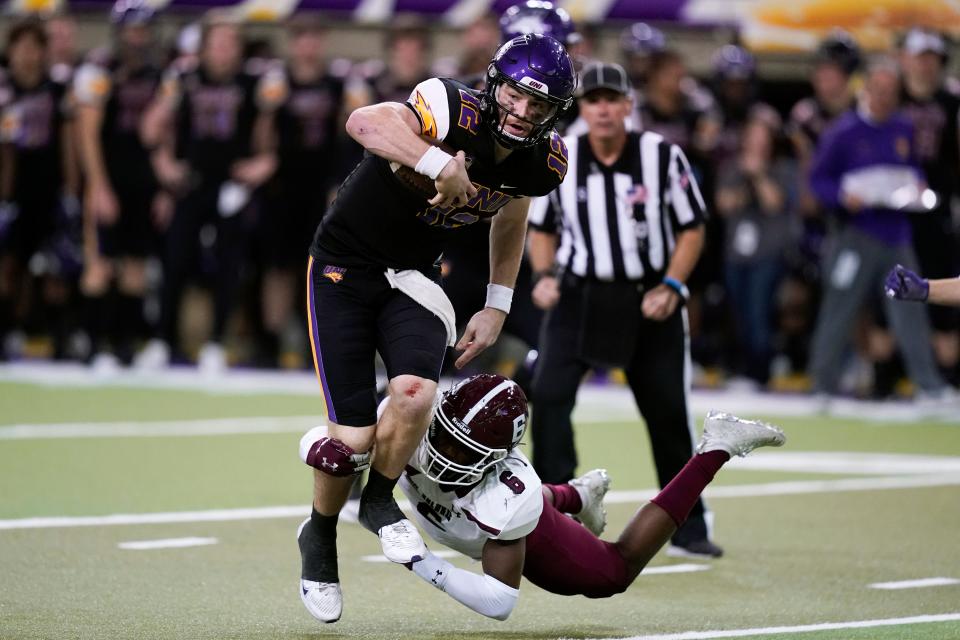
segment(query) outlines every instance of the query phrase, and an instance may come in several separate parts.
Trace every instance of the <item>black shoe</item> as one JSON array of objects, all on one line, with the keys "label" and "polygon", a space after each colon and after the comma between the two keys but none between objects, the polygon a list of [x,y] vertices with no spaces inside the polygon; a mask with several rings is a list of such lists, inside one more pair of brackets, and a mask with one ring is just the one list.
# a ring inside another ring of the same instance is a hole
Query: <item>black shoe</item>
[{"label": "black shoe", "polygon": [[687,558],[706,559],[721,558],[724,550],[708,539],[704,538],[699,540],[671,542],[667,547],[666,553],[670,557]]}]

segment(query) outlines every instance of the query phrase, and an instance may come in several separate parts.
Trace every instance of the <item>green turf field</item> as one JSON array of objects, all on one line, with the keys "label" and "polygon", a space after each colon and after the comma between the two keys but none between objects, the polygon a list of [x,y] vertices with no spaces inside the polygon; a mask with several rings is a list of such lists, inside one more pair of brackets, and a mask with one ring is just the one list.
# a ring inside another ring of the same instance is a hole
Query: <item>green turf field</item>
[{"label": "green turf field", "polygon": [[[1,382],[0,401],[0,638],[449,638],[526,640],[535,638],[714,637],[799,638],[804,640],[960,638],[960,583],[886,591],[867,587],[872,583],[960,577],[960,421],[901,423],[767,416],[787,429],[789,459],[759,456],[721,470],[709,502],[716,515],[716,539],[728,555],[715,563],[658,557],[653,565],[707,565],[696,572],[643,574],[625,594],[601,601],[550,595],[525,582],[515,614],[505,623],[485,620],[429,587],[403,568],[365,558],[379,553],[377,539],[353,523],[340,525],[340,547],[345,616],[335,625],[319,626],[302,607],[297,594],[299,561],[294,532],[310,500],[310,471],[296,459],[299,436],[323,407],[311,396],[106,387],[61,387]],[[655,486],[643,425],[627,419],[580,425],[578,435],[583,470],[604,465],[613,477],[607,537],[615,537],[639,503],[624,492]],[[141,550],[119,549],[120,542],[189,538],[216,539],[203,546]],[[808,625],[942,616],[909,624],[803,631]],[[96,519],[81,527],[70,517],[179,513],[112,526]],[[239,510],[218,521],[201,521],[212,510]]]}]

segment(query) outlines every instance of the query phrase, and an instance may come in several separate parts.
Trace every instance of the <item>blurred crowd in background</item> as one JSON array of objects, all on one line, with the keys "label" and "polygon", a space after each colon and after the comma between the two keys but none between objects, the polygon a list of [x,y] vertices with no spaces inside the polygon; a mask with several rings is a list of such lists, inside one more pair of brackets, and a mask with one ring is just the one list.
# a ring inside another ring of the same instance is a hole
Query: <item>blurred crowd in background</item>
[{"label": "blurred crowd in background", "polygon": [[[326,52],[327,22],[316,14],[296,14],[287,22],[281,39],[247,38],[244,25],[215,10],[168,42],[161,40],[154,11],[144,2],[120,0],[111,15],[111,41],[92,51],[77,50],[77,23],[68,14],[8,22],[0,83],[0,359],[49,358],[86,361],[96,373],[194,363],[213,373],[230,366],[305,368],[311,367],[304,301],[307,248],[326,205],[363,153],[342,126],[353,108],[384,100],[405,101],[416,83],[433,76],[454,77],[476,86],[500,42],[523,29],[523,21],[486,14],[462,30],[458,57],[433,56],[431,27],[414,17],[398,17],[383,33],[383,56],[372,60],[331,59]],[[699,384],[806,390],[811,338],[820,302],[826,246],[842,218],[815,198],[807,176],[822,135],[838,117],[856,107],[866,56],[850,36],[839,30],[820,42],[804,86],[764,83],[758,58],[733,41],[715,50],[708,75],[693,77],[682,49],[653,25],[638,23],[617,26],[620,59],[636,89],[632,127],[656,131],[686,150],[709,204],[708,247],[690,284],[691,345]],[[959,218],[954,213],[960,162],[960,90],[946,72],[950,43],[935,32],[916,29],[904,34],[897,49],[887,52],[901,74],[897,108],[914,123],[914,149],[938,200],[924,212],[909,214],[922,274],[932,278],[960,274]],[[861,313],[841,384],[845,392],[881,398],[909,391],[894,341],[884,319],[880,282],[874,299]],[[444,258],[445,286],[461,319],[482,306],[487,276],[485,225],[472,225]],[[535,351],[541,313],[531,304],[515,305],[511,334],[477,366],[509,373]],[[945,379],[956,387],[960,373],[960,319],[955,311],[930,308],[935,358]],[[563,17],[547,26],[581,65],[593,58],[599,32]],[[524,266],[514,299],[529,298],[530,272]],[[563,121],[573,132],[579,127],[574,109]],[[755,188],[757,175],[769,177],[762,193]]]}]

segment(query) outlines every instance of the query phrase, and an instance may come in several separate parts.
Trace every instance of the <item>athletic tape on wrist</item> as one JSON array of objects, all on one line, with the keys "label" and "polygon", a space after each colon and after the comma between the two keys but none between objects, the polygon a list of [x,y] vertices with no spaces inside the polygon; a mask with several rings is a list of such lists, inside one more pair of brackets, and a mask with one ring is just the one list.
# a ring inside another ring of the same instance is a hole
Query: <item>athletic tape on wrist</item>
[{"label": "athletic tape on wrist", "polygon": [[487,285],[487,294],[485,306],[503,311],[505,313],[509,313],[511,308],[514,289],[493,283]]},{"label": "athletic tape on wrist", "polygon": [[447,164],[454,157],[435,146],[430,146],[427,150],[421,157],[414,168],[416,172],[435,180]]}]

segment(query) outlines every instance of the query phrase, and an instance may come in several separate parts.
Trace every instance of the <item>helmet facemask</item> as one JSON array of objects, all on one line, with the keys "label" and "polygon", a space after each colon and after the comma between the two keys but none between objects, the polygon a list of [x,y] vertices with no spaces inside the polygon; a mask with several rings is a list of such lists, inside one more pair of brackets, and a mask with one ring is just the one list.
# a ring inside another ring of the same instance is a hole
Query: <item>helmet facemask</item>
[{"label": "helmet facemask", "polygon": [[421,441],[417,450],[417,459],[422,473],[431,480],[445,485],[460,486],[469,486],[480,481],[487,469],[506,457],[510,450],[506,448],[493,448],[487,447],[467,437],[446,413],[442,403],[435,409],[435,414],[427,433]]},{"label": "helmet facemask", "polygon": [[[545,138],[553,128],[560,114],[569,106],[570,100],[560,100],[539,92],[505,77],[500,77],[495,67],[491,65],[488,72],[488,80],[481,105],[484,109],[493,135],[502,146],[513,149],[533,146]],[[532,127],[527,135],[517,135],[506,129],[507,120],[510,116]],[[513,110],[522,97],[533,98],[538,102],[528,101],[526,116],[520,116]]]}]

